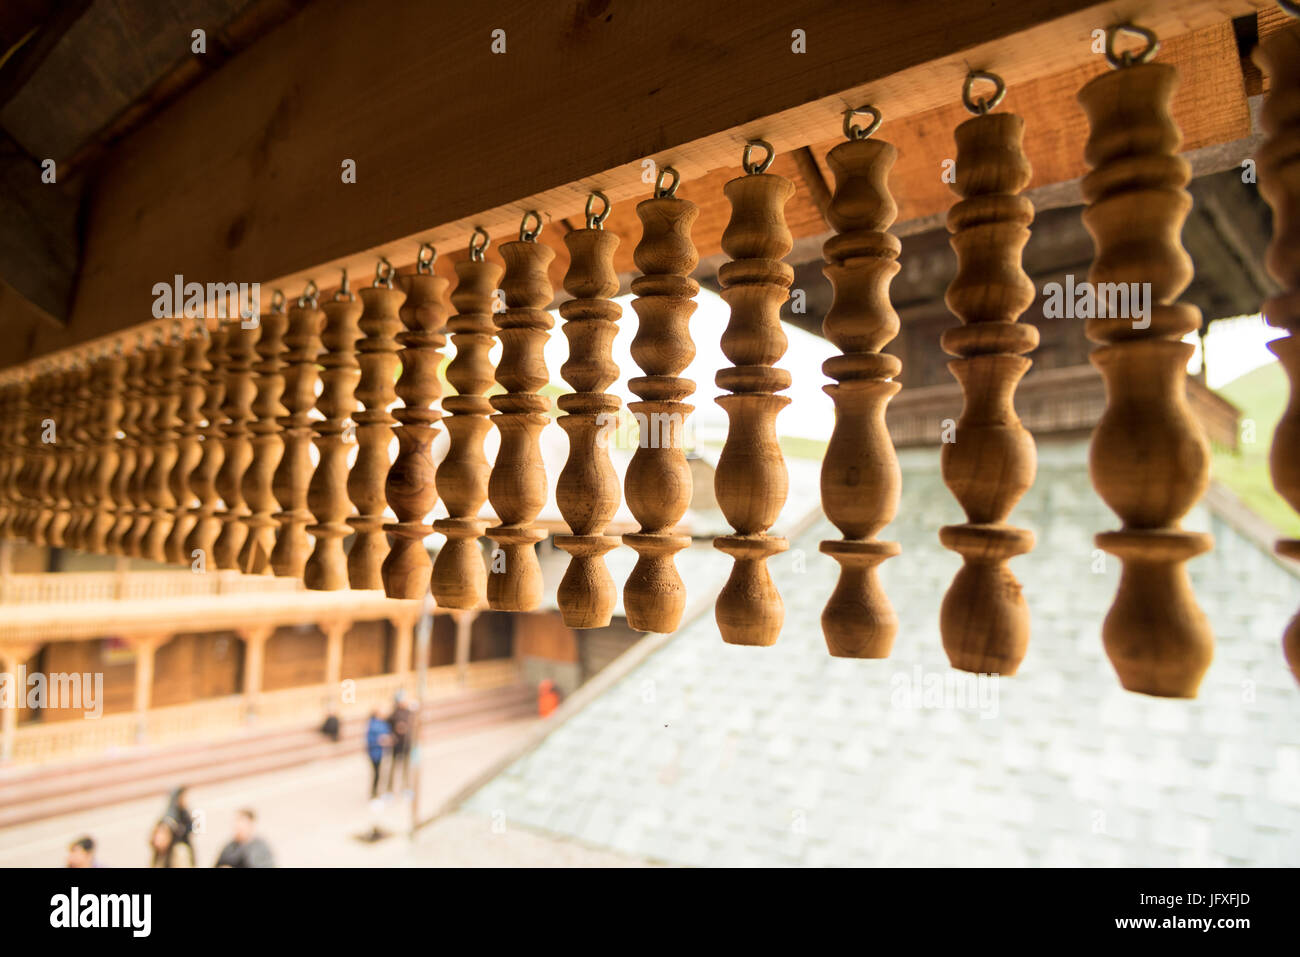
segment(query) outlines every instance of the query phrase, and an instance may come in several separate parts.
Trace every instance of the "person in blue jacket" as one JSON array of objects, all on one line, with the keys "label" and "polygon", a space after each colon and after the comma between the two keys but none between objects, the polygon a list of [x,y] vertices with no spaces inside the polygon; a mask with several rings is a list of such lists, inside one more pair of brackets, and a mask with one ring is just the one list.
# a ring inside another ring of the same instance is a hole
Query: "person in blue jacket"
[{"label": "person in blue jacket", "polygon": [[371,710],[366,731],[366,749],[373,770],[371,795],[372,799],[378,796],[378,791],[380,779],[380,771],[384,755],[385,749],[391,745],[393,738],[391,726],[381,718],[377,710]]}]

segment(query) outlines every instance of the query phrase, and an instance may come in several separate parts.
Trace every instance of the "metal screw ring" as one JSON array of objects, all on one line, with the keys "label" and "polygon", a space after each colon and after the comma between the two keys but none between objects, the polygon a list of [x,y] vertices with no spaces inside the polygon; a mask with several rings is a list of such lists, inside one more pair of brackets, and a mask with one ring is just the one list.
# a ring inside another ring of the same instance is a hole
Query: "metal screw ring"
[{"label": "metal screw ring", "polygon": [[[519,240],[522,242],[536,242],[544,224],[538,212],[534,210],[527,210],[522,217],[519,233]],[[529,230],[528,225],[530,218],[535,221],[536,225],[535,229]]]},{"label": "metal screw ring", "polygon": [[[680,175],[674,167],[667,165],[660,167],[656,177],[654,189],[654,198],[673,198],[680,183]],[[673,182],[666,188],[663,183],[666,176],[671,176]]]},{"label": "metal screw ring", "polygon": [[[611,205],[607,196],[599,190],[593,190],[588,196],[585,207],[586,229],[603,230],[603,225],[611,212]],[[595,203],[598,198],[604,204],[600,213],[594,212]]]},{"label": "metal screw ring", "polygon": [[[480,262],[484,261],[486,249],[488,248],[490,241],[489,235],[481,226],[475,226],[469,245],[469,253],[471,261]],[[477,241],[481,238],[481,242]]]},{"label": "metal screw ring", "polygon": [[[1154,31],[1128,23],[1123,23],[1109,28],[1106,33],[1105,55],[1108,62],[1113,68],[1128,67],[1136,63],[1145,63],[1155,56],[1159,48],[1159,43]],[[1127,51],[1117,54],[1115,50],[1115,40],[1122,32],[1145,39],[1148,45],[1137,52]]]},{"label": "metal screw ring", "polygon": [[314,279],[309,279],[302,294],[298,297],[297,304],[299,308],[304,308],[309,306],[314,309],[317,305],[317,300],[319,292],[319,288]]},{"label": "metal screw ring", "polygon": [[[996,108],[1002,101],[1006,93],[1005,83],[999,75],[987,71],[977,70],[970,70],[967,75],[963,84],[962,93],[963,103],[968,111],[976,115],[983,115]],[[975,83],[981,80],[986,80],[993,83],[995,87],[994,93],[991,97],[975,99],[972,92]]]},{"label": "metal screw ring", "polygon": [[433,265],[437,257],[437,252],[432,243],[424,242],[420,244],[416,262],[418,274],[429,275],[433,275]]},{"label": "metal screw ring", "polygon": [[285,309],[286,298],[284,293],[280,288],[273,291],[271,303],[271,308],[273,313],[283,313]]},{"label": "metal screw ring", "polygon": [[[870,104],[854,108],[849,108],[844,111],[843,118],[843,131],[848,140],[864,140],[868,138],[878,130],[883,121],[881,111]],[[865,129],[856,125],[852,121],[855,116],[871,116],[872,120]]]},{"label": "metal screw ring", "polygon": [[389,260],[385,256],[380,256],[376,266],[375,277],[372,283],[373,287],[385,286],[391,289],[393,286],[394,268]]},{"label": "metal screw ring", "polygon": [[[774,147],[768,142],[762,139],[755,139],[747,142],[742,155],[742,166],[747,175],[755,175],[765,173],[772,164],[775,157]],[[757,163],[751,161],[752,152],[756,146],[767,151],[764,159]]]}]

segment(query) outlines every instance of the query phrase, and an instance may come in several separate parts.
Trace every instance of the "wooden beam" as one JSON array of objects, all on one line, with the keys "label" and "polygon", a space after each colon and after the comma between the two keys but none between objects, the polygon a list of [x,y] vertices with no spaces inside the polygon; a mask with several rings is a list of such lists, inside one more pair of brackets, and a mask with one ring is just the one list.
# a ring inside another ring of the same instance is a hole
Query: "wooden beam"
[{"label": "wooden beam", "polygon": [[[444,251],[461,249],[476,222],[501,239],[515,232],[523,209],[538,208],[551,222],[580,214],[588,189],[599,186],[620,206],[650,193],[641,176],[646,157],[678,167],[688,196],[714,169],[733,176],[744,140],[760,134],[783,153],[836,137],[844,107],[872,101],[884,111],[896,136],[925,116],[949,137],[956,95],[969,65],[1002,73],[1032,123],[1034,101],[1024,92],[1036,79],[1071,77],[1051,108],[1103,65],[1092,49],[1092,31],[1129,18],[1153,28],[1177,50],[1176,38],[1267,6],[1269,0],[1139,0],[1135,2],[890,0],[870,7],[799,0],[769,7],[736,0],[699,0],[679,22],[652,4],[622,6],[594,0],[577,8],[520,0],[441,7],[435,15],[417,0],[364,3],[322,0],[275,30],[124,141],[107,163],[90,207],[81,276],[69,324],[61,336],[39,336],[35,350],[46,351],[117,331],[150,317],[153,285],[178,273],[196,282],[257,281],[296,290],[304,280],[346,266],[360,279],[382,252],[399,264],[413,260],[418,240],[428,239]],[[939,190],[936,157],[917,157],[922,173]],[[357,163],[357,183],[342,184],[339,170],[345,158]],[[1083,139],[1062,123],[1063,149],[1080,151]],[[490,53],[492,29],[506,31],[507,53]],[[791,52],[793,29],[806,31],[808,53]],[[1195,70],[1214,69],[1201,52]]]}]

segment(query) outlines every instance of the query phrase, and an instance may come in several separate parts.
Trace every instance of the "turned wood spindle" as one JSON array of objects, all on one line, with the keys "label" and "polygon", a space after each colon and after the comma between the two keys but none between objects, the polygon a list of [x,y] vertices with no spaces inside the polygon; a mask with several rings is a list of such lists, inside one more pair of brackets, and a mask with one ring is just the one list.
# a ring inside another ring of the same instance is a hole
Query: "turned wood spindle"
[{"label": "turned wood spindle", "polygon": [[[531,210],[523,216],[519,240],[502,244],[501,252],[505,265],[502,287],[506,309],[495,317],[503,347],[495,378],[507,391],[489,398],[496,413],[491,419],[500,432],[501,444],[489,478],[489,498],[500,524],[486,531],[495,544],[488,575],[487,596],[490,608],[500,611],[532,611],[540,605],[543,592],[543,580],[535,547],[547,534],[533,524],[547,500],[548,489],[539,436],[549,420],[550,399],[538,391],[549,382],[544,351],[554,321],[546,310],[554,295],[547,269],[555,252],[537,240],[543,225],[539,214]],[[530,219],[537,224],[529,230]]]},{"label": "turned wood spindle", "polygon": [[121,450],[118,434],[124,411],[125,380],[127,361],[123,354],[123,345],[119,338],[105,359],[103,372],[96,385],[95,398],[100,417],[95,437],[96,445],[95,471],[91,481],[93,504],[93,514],[87,530],[86,550],[98,554],[109,554],[111,550],[111,535],[116,524],[117,499],[114,493],[114,482],[120,466]]},{"label": "turned wood spindle", "polygon": [[176,459],[169,476],[169,484],[174,504],[171,527],[163,549],[165,561],[174,564],[189,564],[185,543],[195,524],[195,509],[199,502],[190,481],[202,458],[203,405],[206,393],[206,373],[212,368],[207,360],[209,338],[205,321],[201,318],[196,321],[194,331],[185,341],[182,358],[182,372],[177,386],[179,399],[176,414]]},{"label": "turned wood spindle", "polygon": [[[961,386],[965,402],[952,439],[940,447],[943,480],[966,513],[967,523],[940,528],[940,543],[961,555],[963,563],[943,601],[939,615],[943,644],[953,668],[981,674],[1015,675],[1028,647],[1030,618],[1020,585],[1007,561],[1033,549],[1034,534],[1005,522],[1036,476],[1035,440],[1016,415],[1013,392],[1032,362],[1024,355],[1038,346],[1038,329],[1015,321],[1035,298],[1035,287],[1020,263],[1035,210],[1021,192],[1031,180],[1032,170],[1022,148],[1024,120],[1015,114],[991,114],[1006,90],[1000,77],[972,70],[963,88],[964,105],[976,116],[957,127],[954,192],[961,198],[950,210],[947,223],[959,268],[947,291],[946,303],[962,324],[943,331],[942,349],[954,358],[947,366]],[[972,84],[981,79],[997,84],[992,98],[972,100]]]},{"label": "turned wood spindle", "polygon": [[11,487],[12,470],[17,463],[17,451],[15,433],[17,424],[16,409],[20,373],[11,370],[5,377],[3,386],[0,390],[0,538],[8,538],[7,529],[14,505]]},{"label": "turned wood spindle", "polygon": [[[310,480],[307,501],[315,523],[307,528],[316,541],[305,566],[304,579],[307,588],[315,590],[336,590],[348,587],[348,566],[342,543],[350,530],[346,520],[352,513],[352,504],[348,494],[347,437],[350,419],[356,410],[355,390],[360,376],[360,368],[356,356],[356,343],[361,334],[358,325],[363,306],[349,290],[346,272],[340,290],[323,306],[324,327],[320,337],[324,350],[320,358],[322,390],[316,406],[323,418],[312,422],[319,460]],[[314,292],[310,307],[315,310]]]},{"label": "turned wood spindle", "polygon": [[132,503],[131,523],[125,534],[123,546],[125,556],[144,558],[144,543],[152,517],[152,508],[149,499],[151,469],[156,455],[157,421],[161,404],[160,385],[164,332],[159,327],[155,333],[155,342],[146,352],[135,383],[140,396],[140,409],[135,428],[137,437],[136,460],[129,484],[129,496]]},{"label": "turned wood spindle", "polygon": [[271,555],[275,547],[277,523],[275,516],[277,505],[273,487],[274,477],[284,450],[280,421],[287,412],[281,401],[285,385],[283,356],[287,348],[285,341],[288,319],[284,309],[284,294],[278,290],[273,294],[270,311],[260,317],[260,333],[256,346],[258,361],[253,368],[255,375],[255,396],[252,406],[253,419],[248,427],[253,458],[242,477],[242,494],[250,512],[244,521],[248,531],[238,558],[238,567],[245,574],[269,574],[271,570]]},{"label": "turned wood spindle", "polygon": [[82,532],[91,513],[87,498],[87,473],[94,468],[94,453],[91,435],[95,419],[92,402],[94,381],[98,371],[98,361],[92,354],[83,354],[73,396],[75,414],[71,430],[71,447],[68,453],[71,459],[64,487],[64,493],[68,501],[68,515],[62,533],[63,548],[84,550]]},{"label": "turned wood spindle", "polygon": [[55,467],[51,475],[49,488],[50,510],[44,534],[48,546],[61,548],[69,547],[64,535],[72,518],[71,480],[73,468],[79,458],[80,424],[82,414],[80,397],[86,374],[86,365],[80,356],[71,359],[60,385],[62,394],[58,407],[58,435],[54,445]]},{"label": "turned wood spindle", "polygon": [[222,410],[223,424],[221,441],[224,447],[224,459],[217,477],[217,486],[223,505],[217,514],[222,526],[214,545],[214,556],[217,568],[225,570],[239,570],[239,558],[248,534],[247,517],[251,514],[243,493],[244,476],[253,459],[253,448],[248,427],[254,418],[253,405],[257,392],[253,369],[256,354],[255,347],[261,332],[260,319],[241,319],[232,324],[228,344],[229,361],[226,366],[225,399]]},{"label": "turned wood spindle", "polygon": [[[824,362],[822,371],[836,382],[823,388],[835,404],[835,421],[821,469],[821,493],[824,512],[844,537],[820,543],[820,550],[840,563],[839,578],[820,619],[830,655],[839,657],[882,658],[889,656],[898,628],[898,618],[878,579],[878,565],[901,551],[899,543],[876,540],[878,533],[894,519],[901,492],[901,472],[885,418],[887,403],[899,390],[900,359],[881,351],[899,332],[899,319],[890,302],[889,286],[899,269],[900,242],[888,231],[898,210],[886,183],[898,152],[890,143],[870,138],[882,121],[878,110],[870,106],[844,112],[845,141],[831,149],[826,158],[836,180],[826,215],[836,234],[823,246],[824,271],[834,290],[832,304],[823,321],[823,335],[843,353]],[[855,114],[871,115],[873,121],[864,129],[851,122]]]},{"label": "turned wood spindle", "polygon": [[161,563],[167,561],[166,545],[175,521],[176,500],[172,490],[172,473],[178,459],[178,430],[181,424],[177,414],[181,400],[184,348],[181,323],[177,320],[174,324],[172,340],[160,349],[161,357],[158,372],[158,404],[153,433],[153,457],[146,481],[146,497],[152,508],[150,519],[142,544],[141,557]]},{"label": "turned wood spindle", "polygon": [[489,240],[486,232],[477,227],[469,245],[470,259],[454,264],[458,282],[450,300],[457,312],[448,323],[455,355],[446,369],[447,382],[456,392],[441,401],[450,445],[435,474],[437,488],[449,515],[434,522],[433,529],[447,537],[436,557],[431,576],[431,589],[439,607],[474,610],[486,601],[487,573],[479,540],[488,524],[479,518],[479,510],[487,499],[490,468],[482,445],[491,425],[492,406],[486,396],[496,377],[489,353],[497,330],[492,313],[492,301],[502,275],[502,266],[484,259]]},{"label": "turned wood spindle", "polygon": [[[308,560],[314,544],[307,530],[317,519],[309,501],[309,490],[313,482],[313,466],[310,455],[314,432],[311,414],[317,403],[316,388],[321,377],[317,360],[329,371],[333,360],[329,353],[321,356],[321,330],[326,314],[318,308],[316,284],[312,281],[288,312],[288,323],[284,341],[287,347],[281,403],[286,412],[279,420],[283,450],[273,477],[272,488],[279,510],[275,515],[278,529],[269,562],[275,575],[305,579]],[[320,409],[327,418],[331,384],[327,374]],[[343,556],[340,548],[338,565],[342,568]]]},{"label": "turned wood spindle", "polygon": [[[1260,114],[1260,125],[1268,136],[1258,154],[1259,190],[1272,208],[1274,219],[1273,233],[1265,264],[1283,290],[1262,305],[1267,322],[1288,334],[1268,344],[1286,372],[1290,386],[1288,403],[1277,425],[1270,451],[1270,470],[1276,491],[1295,511],[1300,511],[1300,288],[1300,22],[1293,22],[1260,44],[1257,55],[1270,78],[1271,89]],[[1283,633],[1283,651],[1294,676],[1300,682],[1300,614],[1292,619]],[[1280,539],[1276,544],[1276,553],[1300,562],[1300,539]]]},{"label": "turned wood spindle", "polygon": [[[714,476],[715,498],[735,534],[715,538],[714,546],[734,558],[733,570],[718,597],[714,613],[724,642],[768,647],[778,640],[784,620],[784,606],[767,566],[768,558],[789,548],[787,540],[767,533],[779,516],[788,494],[788,475],[775,430],[777,416],[791,399],[774,394],[791,386],[791,373],[773,366],[785,353],[788,342],[778,315],[794,276],[793,269],[781,260],[791,251],[793,239],[784,219],[784,207],[795,191],[792,181],[766,171],[776,156],[772,145],[758,139],[746,145],[742,162],[745,174],[723,186],[733,211],[720,243],[731,260],[718,270],[722,297],[730,308],[730,318],[721,340],[722,351],[733,366],[716,373],[716,384],[729,392],[716,400],[729,417],[729,428]],[[750,162],[755,146],[767,150],[763,161]]]},{"label": "turned wood spindle", "polygon": [[628,387],[640,400],[627,405],[639,424],[639,443],[624,477],[627,506],[640,525],[640,531],[623,535],[622,542],[637,551],[639,557],[625,584],[623,598],[628,625],[638,631],[664,633],[676,631],[685,609],[686,590],[675,566],[674,555],[690,545],[690,536],[676,530],[692,498],[692,479],[682,446],[686,420],[694,407],[682,401],[695,392],[695,382],[680,376],[696,355],[688,327],[700,285],[689,276],[698,263],[698,254],[690,235],[699,207],[675,196],[680,179],[675,169],[664,165],[657,176],[653,197],[638,204],[636,210],[644,231],[632,257],[641,274],[632,281],[633,307],[638,316],[638,329],[631,346],[631,355],[644,375],[629,380]]},{"label": "turned wood spindle", "polygon": [[59,468],[59,432],[66,399],[66,389],[70,373],[62,357],[46,381],[46,389],[41,392],[43,409],[38,410],[38,439],[40,451],[35,469],[32,490],[33,512],[28,532],[28,539],[35,545],[49,545],[48,530],[55,513],[54,480]]},{"label": "turned wood spindle", "polygon": [[406,280],[406,299],[398,313],[405,329],[397,335],[401,373],[395,389],[403,404],[394,410],[398,450],[385,482],[386,500],[398,521],[384,525],[390,547],[381,569],[385,593],[391,598],[420,599],[429,591],[432,563],[423,541],[434,531],[426,521],[437,500],[434,464],[430,450],[442,412],[436,406],[442,392],[438,372],[445,342],[447,280],[432,274],[436,252],[431,245],[423,244],[417,256],[417,273]]},{"label": "turned wood spindle", "polygon": [[[1122,530],[1097,534],[1096,544],[1122,562],[1118,592],[1102,628],[1106,651],[1125,689],[1165,697],[1193,697],[1213,655],[1213,639],[1208,621],[1196,603],[1184,563],[1213,546],[1209,534],[1184,531],[1178,522],[1202,496],[1208,483],[1209,447],[1185,396],[1186,365],[1195,348],[1181,339],[1201,326],[1199,309],[1175,301],[1193,277],[1192,263],[1179,238],[1190,205],[1188,163],[1176,154],[1182,138],[1169,110],[1178,75],[1173,66],[1148,61],[1157,48],[1152,34],[1127,25],[1107,31],[1107,55],[1114,69],[1091,80],[1078,94],[1091,128],[1084,155],[1090,170],[1081,183],[1086,205],[1082,218],[1094,241],[1095,257],[1087,277],[1095,290],[1111,283],[1136,291],[1144,283],[1149,290],[1147,315],[1104,315],[1106,297],[1098,296],[1098,315],[1086,321],[1085,333],[1098,346],[1089,357],[1105,379],[1107,405],[1093,433],[1089,469],[1098,494],[1122,521]],[[1120,31],[1145,36],[1149,46],[1139,54],[1114,55],[1114,40]]]},{"label": "turned wood spindle", "polygon": [[108,367],[109,349],[102,349],[91,362],[82,390],[82,413],[79,445],[81,461],[74,474],[75,499],[73,521],[65,535],[71,547],[89,552],[96,507],[96,482],[101,451],[100,442],[103,412],[99,396]]},{"label": "turned wood spindle", "polygon": [[112,496],[115,504],[114,515],[115,521],[107,536],[108,553],[125,557],[127,553],[127,539],[134,517],[133,479],[140,456],[141,433],[139,423],[143,408],[142,377],[145,369],[146,357],[144,336],[137,337],[136,347],[126,361],[123,389],[123,412],[120,422],[121,438],[118,444],[118,460],[112,487]]},{"label": "turned wood spindle", "polygon": [[359,322],[362,335],[356,347],[361,376],[354,393],[362,408],[354,414],[358,452],[347,479],[347,492],[357,513],[346,520],[355,533],[347,558],[348,585],[354,589],[383,589],[382,564],[388,553],[388,544],[383,528],[387,502],[384,488],[390,465],[389,452],[395,420],[388,408],[396,399],[395,383],[398,363],[396,334],[402,326],[398,313],[406,294],[393,285],[394,269],[386,259],[380,259],[373,284],[360,292],[363,308]]},{"label": "turned wood spindle", "polygon": [[193,510],[193,524],[183,546],[182,562],[190,563],[191,567],[207,569],[213,562],[213,549],[221,528],[221,521],[217,514],[219,499],[217,480],[225,455],[222,439],[223,429],[222,410],[225,400],[226,367],[229,357],[226,347],[230,334],[230,325],[223,321],[209,335],[203,411],[203,422],[200,463],[190,475],[190,484],[196,503]]},{"label": "turned wood spindle", "polygon": [[[555,545],[572,556],[556,592],[564,623],[573,628],[595,628],[609,625],[617,600],[617,588],[602,557],[619,544],[619,539],[604,533],[621,500],[620,484],[607,450],[608,438],[616,428],[621,399],[605,392],[618,378],[619,371],[610,354],[623,308],[609,298],[618,292],[619,282],[613,259],[620,238],[602,227],[611,207],[606,197],[597,191],[587,199],[586,228],[571,231],[563,238],[570,254],[570,265],[564,279],[564,288],[573,298],[560,305],[564,333],[569,343],[569,355],[560,372],[575,392],[558,397],[557,405],[565,414],[557,420],[569,439],[569,454],[556,486],[557,503],[571,533],[555,535]],[[602,200],[603,210],[596,214],[593,201]]]},{"label": "turned wood spindle", "polygon": [[4,531],[6,538],[17,540],[23,538],[23,528],[27,513],[27,478],[35,452],[32,442],[32,434],[29,427],[32,414],[32,407],[29,398],[32,390],[38,387],[38,377],[31,370],[24,370],[19,376],[13,408],[13,439],[12,444],[14,461],[10,467],[9,492],[10,510],[5,520]]}]

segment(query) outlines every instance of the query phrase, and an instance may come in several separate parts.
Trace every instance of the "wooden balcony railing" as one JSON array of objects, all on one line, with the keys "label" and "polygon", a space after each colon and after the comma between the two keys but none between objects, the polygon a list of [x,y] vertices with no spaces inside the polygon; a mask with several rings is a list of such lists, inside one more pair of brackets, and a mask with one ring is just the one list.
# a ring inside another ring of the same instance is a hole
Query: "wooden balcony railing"
[{"label": "wooden balcony railing", "polygon": [[147,600],[166,598],[239,594],[292,593],[304,590],[301,580],[286,577],[243,575],[236,571],[209,571],[201,573],[171,569],[124,572],[63,572],[0,576],[0,604],[74,604],[88,602]]}]

